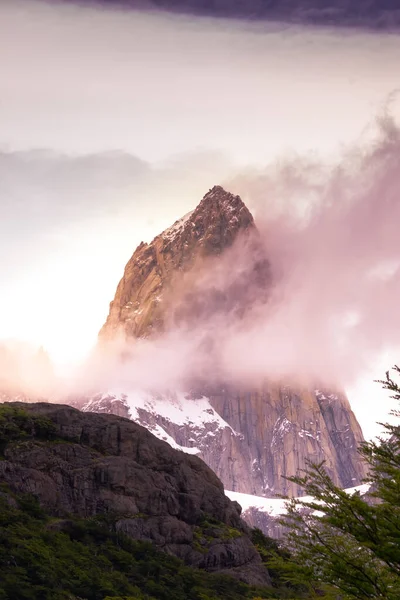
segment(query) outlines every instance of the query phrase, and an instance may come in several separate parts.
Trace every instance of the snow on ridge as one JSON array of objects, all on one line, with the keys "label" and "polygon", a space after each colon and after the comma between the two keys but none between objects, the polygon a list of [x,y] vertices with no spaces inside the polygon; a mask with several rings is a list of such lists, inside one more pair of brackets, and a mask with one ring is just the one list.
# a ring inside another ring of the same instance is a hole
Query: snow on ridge
[{"label": "snow on ridge", "polygon": [[106,400],[123,402],[129,410],[132,419],[140,422],[141,416],[140,412],[145,411],[156,417],[160,417],[178,426],[189,426],[195,428],[204,428],[204,424],[212,424],[219,430],[227,428],[236,436],[242,435],[235,431],[212,407],[208,398],[204,396],[200,398],[192,398],[183,392],[161,395],[152,394],[148,392],[140,390],[129,392],[114,389],[92,397],[82,409],[86,410],[94,406],[98,407]]},{"label": "snow on ridge", "polygon": [[[289,500],[278,498],[269,498],[225,490],[225,495],[233,501],[237,501],[241,506],[244,513],[253,507],[261,512],[266,513],[272,517],[277,517],[287,513],[286,504]],[[369,483],[349,488],[343,490],[350,495],[352,495],[358,491],[362,497],[370,488],[370,484]],[[295,499],[300,502],[311,502],[315,499],[310,496],[304,496]]]},{"label": "snow on ridge", "polygon": [[241,506],[244,513],[251,508],[254,508],[271,516],[278,516],[286,513],[286,508],[285,508],[287,500],[276,498],[268,498],[247,494],[225,490],[225,495],[233,501],[237,501]]},{"label": "snow on ridge", "polygon": [[349,495],[353,495],[354,493],[359,492],[361,496],[362,496],[368,492],[371,486],[371,484],[370,483],[366,483],[361,485],[350,488],[346,488],[344,491],[348,493]]},{"label": "snow on ridge", "polygon": [[194,427],[203,427],[207,423],[216,424],[219,429],[229,428],[234,435],[239,435],[212,407],[208,398],[204,397],[197,399],[192,399],[182,392],[169,395],[159,396],[155,396],[145,392],[134,392],[129,394],[124,395],[125,401],[134,419],[140,416],[138,411],[141,409],[165,419],[177,425],[183,426],[188,425]]},{"label": "snow on ridge", "polygon": [[[216,198],[219,202],[220,207],[221,207],[226,211],[233,213],[237,210],[237,206],[233,206],[233,202],[237,203],[238,199],[242,205],[242,202],[239,196],[233,194],[227,191],[220,186],[214,186],[214,188],[210,189],[208,193],[204,196],[203,200]],[[240,211],[242,208],[240,205]]]},{"label": "snow on ridge", "polygon": [[320,390],[315,388],[314,392],[317,399],[320,400],[328,401],[328,404],[330,404],[339,400],[339,399],[338,395],[332,393],[328,394],[326,394]]},{"label": "snow on ridge", "polygon": [[[202,447],[209,444],[218,432],[228,429],[234,436],[242,437],[242,435],[234,430],[212,407],[208,398],[204,397],[193,399],[183,392],[171,394],[157,395],[139,390],[129,393],[114,389],[94,395],[81,407],[84,412],[112,412],[120,405],[124,406],[123,412],[128,415],[131,420],[143,426],[160,439],[167,442],[172,448],[194,455],[202,452]],[[184,427],[187,433],[185,437],[193,446],[181,446],[168,431],[168,423],[174,426]]]},{"label": "snow on ridge", "polygon": [[147,427],[150,432],[158,438],[168,443],[172,448],[185,452],[185,453],[195,455],[200,453],[202,451],[196,447],[185,447],[178,444],[175,441],[163,428],[158,425],[154,425],[156,426]]},{"label": "snow on ridge", "polygon": [[165,230],[161,235],[165,239],[172,240],[176,235],[182,232],[186,223],[192,215],[194,211],[191,211],[185,215],[181,218],[176,221],[173,225]]}]

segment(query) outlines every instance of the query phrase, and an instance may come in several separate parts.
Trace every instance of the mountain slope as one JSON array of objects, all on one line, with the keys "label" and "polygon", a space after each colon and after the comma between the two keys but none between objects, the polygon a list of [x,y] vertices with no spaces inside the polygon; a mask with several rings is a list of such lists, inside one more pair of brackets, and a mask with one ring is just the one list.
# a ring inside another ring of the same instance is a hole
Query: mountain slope
[{"label": "mountain slope", "polygon": [[240,384],[219,377],[219,342],[229,324],[241,322],[245,314],[250,315],[254,305],[267,304],[273,282],[271,268],[252,216],[239,197],[234,196],[217,186],[207,193],[196,209],[153,240],[152,244],[141,244],[130,259],[120,282],[106,322],[100,333],[100,339],[104,344],[118,334],[133,341],[140,337],[155,339],[177,328],[186,332],[199,334],[199,344],[206,358],[206,370],[190,372],[182,389],[173,391],[109,390],[77,401],[87,411],[114,412],[133,419],[176,447],[199,455],[219,476],[227,489],[243,493],[272,496],[279,493],[299,495],[302,491],[285,479],[304,467],[307,460],[319,462],[325,459],[327,470],[336,484],[346,487],[358,485],[366,473],[357,451],[363,435],[345,395],[333,390],[317,389],[316,385],[302,386],[289,382],[264,381],[262,385]]},{"label": "mountain slope", "polygon": [[[35,404],[9,403],[0,409],[0,484],[14,494],[32,494],[47,513],[60,520],[75,518],[94,518],[99,515],[107,516],[115,531],[137,540],[152,542],[158,549],[182,559],[186,564],[214,572],[223,572],[254,584],[269,584],[269,576],[249,538],[249,530],[240,517],[240,507],[225,496],[222,485],[214,473],[198,458],[178,452],[132,421],[109,415],[85,414],[68,406],[42,403]],[[214,532],[205,537],[202,528],[206,522],[214,522]]]}]

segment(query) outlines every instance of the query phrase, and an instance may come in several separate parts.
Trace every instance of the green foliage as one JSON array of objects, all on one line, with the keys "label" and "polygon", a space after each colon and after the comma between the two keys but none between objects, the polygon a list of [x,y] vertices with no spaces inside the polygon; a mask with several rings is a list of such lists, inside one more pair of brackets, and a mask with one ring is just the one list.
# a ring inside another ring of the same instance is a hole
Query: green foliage
[{"label": "green foliage", "polygon": [[31,415],[27,412],[21,409],[6,404],[0,405],[0,456],[4,456],[5,449],[10,442],[14,442],[18,440],[25,440],[35,438],[46,440],[50,440],[56,438],[56,428],[53,422],[49,419],[41,416]]},{"label": "green foliage", "polygon": [[[301,502],[294,500],[290,503],[288,515],[281,521],[289,530],[286,543],[293,553],[293,560],[281,565],[282,570],[286,570],[286,579],[297,582],[305,581],[316,591],[323,583],[330,585],[329,593],[344,600],[356,599],[384,598],[388,600],[398,600],[400,596],[400,429],[398,425],[382,424],[388,436],[375,441],[363,443],[359,450],[369,466],[368,481],[372,483],[368,501],[357,493],[350,495],[334,485],[324,468],[323,464],[310,464],[303,477],[291,478],[294,482],[302,486],[306,494],[314,498],[313,502]],[[393,398],[400,400],[400,387],[388,374],[382,384],[393,393]],[[400,375],[400,368],[394,367],[396,374]]]},{"label": "green foliage", "polygon": [[193,535],[194,540],[193,545],[194,549],[202,553],[207,553],[210,546],[216,539],[224,541],[227,541],[242,537],[243,533],[237,529],[226,524],[206,514],[203,517],[194,528]]},{"label": "green foliage", "polygon": [[285,562],[290,560],[290,553],[285,548],[281,547],[277,541],[264,535],[260,529],[256,528],[251,531],[251,538],[253,543],[256,547],[264,563],[268,569],[273,582],[274,587],[281,587],[285,582],[279,567],[280,561]]},{"label": "green foliage", "polygon": [[[306,597],[299,588],[290,587],[279,579],[278,572],[272,571],[275,586],[266,588],[254,588],[226,575],[214,574],[188,567],[176,557],[160,552],[150,543],[137,541],[116,532],[115,521],[122,516],[109,513],[88,519],[78,519],[71,515],[68,519],[53,518],[44,511],[35,497],[30,494],[14,495],[6,484],[0,482],[0,600],[172,600],[260,600],[270,598],[287,598],[293,600]],[[0,409],[0,459],[8,456],[7,449],[19,445],[69,443],[68,439],[62,438],[51,420],[8,405],[2,405]],[[205,554],[215,542],[233,540],[242,536],[242,532],[219,521],[206,514],[194,528],[193,547]],[[271,559],[270,551],[275,543],[256,531],[255,541],[266,563]],[[126,515],[130,518],[143,518],[147,515]]]},{"label": "green foliage", "polygon": [[[251,538],[271,576],[272,584],[279,594],[279,598],[287,598],[300,600],[304,598],[308,599],[314,597],[314,591],[307,581],[302,578],[286,578],[288,570],[291,574],[296,567],[296,563],[292,563],[292,558],[290,552],[276,540],[265,536],[260,529],[254,528],[251,532]],[[319,596],[321,591],[321,586],[318,586]],[[259,600],[259,598],[255,598],[252,600]]]},{"label": "green foliage", "polygon": [[32,495],[16,496],[3,484],[0,494],[0,600],[172,600],[238,600],[259,598],[276,598],[291,597],[271,588],[255,589],[228,576],[212,574],[186,566],[177,558],[157,551],[152,544],[138,541],[116,533],[102,517],[87,519],[53,519],[46,514]]}]

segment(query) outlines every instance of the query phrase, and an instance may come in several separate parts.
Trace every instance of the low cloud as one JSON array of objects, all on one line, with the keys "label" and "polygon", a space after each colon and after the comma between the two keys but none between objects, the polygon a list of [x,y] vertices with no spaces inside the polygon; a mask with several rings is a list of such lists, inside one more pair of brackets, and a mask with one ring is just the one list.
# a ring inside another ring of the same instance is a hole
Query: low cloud
[{"label": "low cloud", "polygon": [[[207,305],[202,317],[192,320],[177,320],[168,332],[155,339],[126,341],[122,336],[106,347],[98,347],[65,377],[55,374],[48,357],[36,348],[14,343],[3,348],[0,358],[1,389],[14,393],[21,391],[31,398],[46,397],[58,402],[109,389],[116,391],[149,390],[155,393],[179,388],[197,390],[223,383],[252,388],[261,385],[267,379],[296,385],[320,382],[347,390],[367,377],[382,377],[382,357],[395,357],[399,349],[400,247],[398,240],[400,172],[400,132],[387,115],[379,121],[379,131],[374,142],[348,151],[337,165],[329,165],[299,157],[274,164],[265,170],[227,171],[219,179],[226,189],[240,194],[254,214],[258,232],[256,247],[242,238],[216,262],[191,275],[192,300],[184,295],[184,303],[199,298]],[[159,187],[165,195],[155,193],[160,211],[166,210],[160,222],[156,217],[153,226],[166,225],[191,208],[206,190],[202,178],[194,182],[189,175],[208,162],[203,157],[173,161],[159,171],[152,169],[152,189],[143,184],[142,193]],[[368,435],[375,433],[370,423],[382,417],[378,406],[367,397],[365,387],[353,403]],[[254,262],[268,260],[272,284],[265,285],[252,276]],[[87,320],[91,304],[96,307],[94,294],[75,309]],[[93,204],[91,198],[82,211],[109,210],[109,203]],[[183,172],[193,187],[187,196],[184,192],[186,184],[178,174]],[[223,295],[225,309],[215,308],[213,298]],[[218,173],[209,167],[210,185],[217,182]],[[161,204],[166,194],[175,199],[176,205]],[[74,333],[73,343],[79,354],[81,341]],[[93,321],[96,332],[101,327],[104,316]],[[135,248],[128,245],[122,263]],[[149,167],[144,166],[139,177],[145,177]],[[65,319],[75,319],[73,307]],[[382,396],[379,406],[389,407]],[[128,210],[121,204],[122,215]],[[181,190],[174,197],[173,189]]]},{"label": "low cloud", "polygon": [[287,381],[318,382],[341,387],[352,385],[366,372],[379,363],[383,354],[399,349],[400,257],[399,231],[400,213],[399,190],[400,133],[391,119],[387,117],[380,121],[379,137],[367,148],[352,149],[337,166],[331,167],[295,160],[258,174],[239,174],[225,186],[242,194],[255,210],[258,231],[256,260],[260,260],[260,253],[269,260],[273,283],[266,287],[249,275],[254,265],[254,247],[241,239],[216,262],[201,272],[194,284],[194,295],[204,303],[214,294],[225,294],[225,311],[218,310],[211,304],[201,317],[181,323],[159,338],[128,343],[117,339],[112,349],[96,352],[87,367],[80,372],[78,387],[102,387],[166,389],[200,382],[210,384],[218,382],[258,386],[267,378]]},{"label": "low cloud", "polygon": [[[262,307],[257,316],[242,335],[230,337],[226,349],[227,363],[239,356],[237,369],[246,372],[298,373],[343,382],[352,380],[376,362],[383,353],[399,347],[400,320],[397,309],[400,299],[400,250],[398,225],[400,217],[399,187],[400,131],[389,116],[385,115],[379,122],[379,137],[368,147],[356,148],[347,154],[340,163],[330,170],[300,161],[285,165],[275,178],[261,175],[252,182],[238,180],[235,189],[242,189],[256,209],[259,225],[277,281],[267,319]],[[250,353],[245,352],[240,357],[240,349],[245,347],[252,348],[251,360],[246,360]],[[263,187],[270,190],[265,197]]]}]

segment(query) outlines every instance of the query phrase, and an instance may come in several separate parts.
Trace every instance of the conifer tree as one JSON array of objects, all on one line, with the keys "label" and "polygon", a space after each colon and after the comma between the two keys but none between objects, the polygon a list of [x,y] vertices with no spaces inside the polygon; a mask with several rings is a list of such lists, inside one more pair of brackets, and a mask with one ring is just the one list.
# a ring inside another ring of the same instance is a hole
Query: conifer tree
[{"label": "conifer tree", "polygon": [[[381,422],[385,434],[375,441],[364,442],[359,449],[369,468],[368,481],[371,485],[366,495],[362,497],[359,492],[351,494],[334,485],[324,468],[324,464],[309,464],[303,476],[293,477],[292,481],[302,486],[306,495],[312,497],[311,501],[294,499],[288,504],[288,513],[281,521],[288,529],[286,544],[292,555],[292,561],[280,561],[279,567],[288,581],[303,581],[317,592],[328,586],[334,597],[342,600],[383,598],[390,600],[400,600],[400,426]],[[400,386],[387,371],[385,380],[380,382],[392,395],[395,400],[400,400]],[[395,365],[393,377],[397,379],[400,374],[400,368]],[[391,413],[399,418],[399,411],[395,410]]]}]

